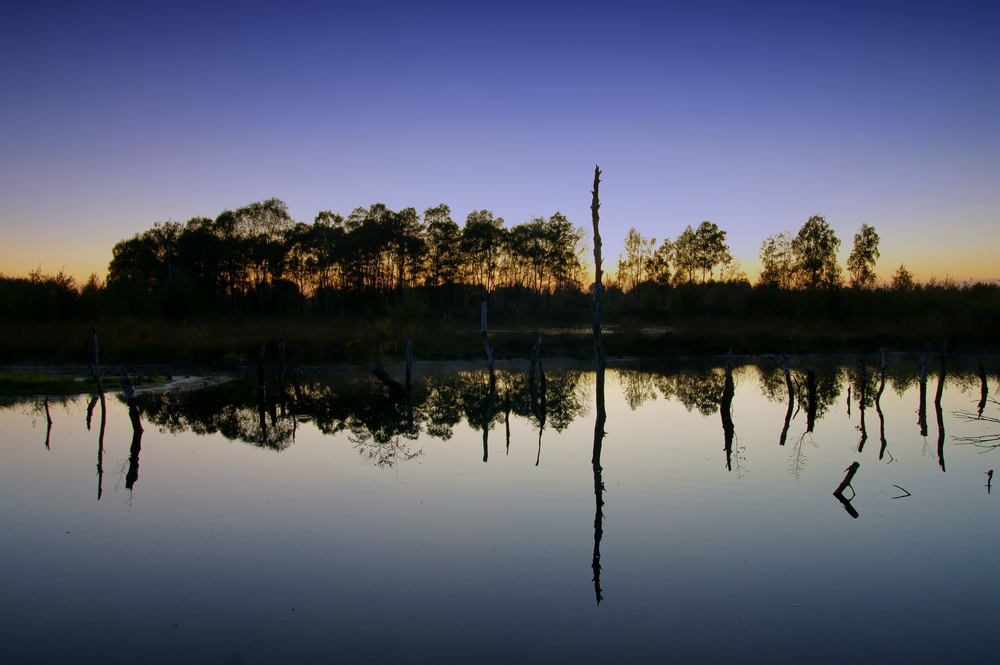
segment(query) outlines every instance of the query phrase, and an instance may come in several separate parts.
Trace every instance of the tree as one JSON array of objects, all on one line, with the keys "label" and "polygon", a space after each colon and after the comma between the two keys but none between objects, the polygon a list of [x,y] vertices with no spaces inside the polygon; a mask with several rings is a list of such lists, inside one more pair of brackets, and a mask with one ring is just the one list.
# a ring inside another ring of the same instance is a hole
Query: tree
[{"label": "tree", "polygon": [[655,250],[647,262],[646,269],[647,277],[662,286],[668,285],[670,280],[671,275],[670,266],[673,261],[674,253],[674,246],[669,238],[664,240],[660,247]]},{"label": "tree", "polygon": [[697,238],[695,232],[690,225],[673,241],[675,277],[674,278],[677,283],[684,281],[690,282],[694,281],[694,274],[697,267]]},{"label": "tree", "polygon": [[706,281],[706,276],[711,277],[715,266],[733,261],[729,249],[725,242],[726,232],[721,230],[714,222],[703,221],[695,232],[694,258],[695,266],[702,270],[702,282]]},{"label": "tree", "polygon": [[912,274],[905,266],[902,262],[892,279],[891,286],[893,290],[900,291],[906,291],[914,289],[914,279]]},{"label": "tree", "polygon": [[426,209],[423,215],[427,230],[428,256],[427,283],[433,286],[454,284],[458,281],[462,264],[461,241],[461,227],[450,218],[450,207],[443,203],[436,207]]},{"label": "tree", "polygon": [[644,281],[645,269],[653,255],[655,243],[655,238],[646,238],[634,228],[631,228],[625,239],[622,253],[619,257],[617,264],[617,279],[623,291],[628,292],[635,288]]},{"label": "tree", "polygon": [[794,276],[794,260],[792,246],[794,237],[790,231],[769,236],[762,243],[759,256],[762,264],[761,272],[758,278],[758,285],[771,285],[786,289],[791,287]]},{"label": "tree", "polygon": [[847,268],[851,276],[851,286],[856,287],[872,286],[876,283],[877,277],[874,270],[876,262],[880,255],[878,247],[880,239],[874,228],[864,223],[854,238],[854,245],[847,262]]},{"label": "tree", "polygon": [[841,269],[835,257],[841,243],[823,216],[813,215],[802,227],[792,242],[792,248],[798,280],[800,285],[806,288],[829,287],[839,286],[842,282]]},{"label": "tree", "polygon": [[492,293],[496,285],[500,265],[501,253],[506,232],[503,218],[494,218],[492,211],[482,210],[469,213],[462,234],[461,246],[468,260],[472,275],[472,285],[479,289],[479,297],[483,299]]}]

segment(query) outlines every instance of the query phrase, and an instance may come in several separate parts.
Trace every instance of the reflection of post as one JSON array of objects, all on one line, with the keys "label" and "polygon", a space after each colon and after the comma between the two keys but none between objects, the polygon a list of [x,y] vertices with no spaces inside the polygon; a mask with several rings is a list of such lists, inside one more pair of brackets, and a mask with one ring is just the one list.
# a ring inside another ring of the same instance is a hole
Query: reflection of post
[{"label": "reflection of post", "polygon": [[604,390],[604,379],[605,371],[603,367],[598,366],[596,376],[597,416],[595,424],[592,463],[594,479],[595,507],[594,532],[594,547],[592,561],[593,580],[597,604],[599,605],[603,599],[600,581],[601,565],[600,545],[603,534],[603,511],[604,501],[603,497],[604,485],[602,478],[601,454],[607,416],[605,407]]},{"label": "reflection of post", "polygon": [[506,441],[506,454],[509,455],[510,433],[510,420],[511,406],[509,389],[509,385],[505,390],[505,419]]},{"label": "reflection of post", "polygon": [[94,409],[98,400],[98,395],[94,394],[88,404],[86,418],[86,422],[87,430],[90,431],[91,427],[92,418]]},{"label": "reflection of post", "polygon": [[883,393],[885,385],[886,370],[888,364],[886,350],[883,346],[881,349],[881,375],[880,386],[875,397],[875,404],[880,424],[880,441],[881,445],[879,455],[879,460],[882,461],[887,445],[887,441],[885,435],[885,422],[883,413],[880,407],[880,399]]},{"label": "reflection of post", "polygon": [[123,391],[129,407],[129,416],[133,430],[133,437],[130,449],[129,465],[126,475],[126,489],[131,491],[138,477],[139,461],[139,455],[141,447],[141,438],[143,431],[141,424],[135,389],[128,374],[123,377]]},{"label": "reflection of post", "polygon": [[[860,466],[859,462],[855,461],[851,466],[846,469],[847,472],[844,478],[833,494],[839,500],[850,515],[857,520],[859,513],[852,507],[851,502],[856,495],[851,484],[853,478]],[[850,499],[846,498],[843,493],[846,488],[851,488],[852,494]]]},{"label": "reflection of post", "polygon": [[264,367],[265,351],[265,345],[262,343],[257,366],[257,394],[259,419],[263,442],[266,444],[267,440],[266,407],[265,371]]},{"label": "reflection of post", "polygon": [[926,358],[921,363],[919,370],[919,396],[918,419],[918,423],[920,430],[920,435],[926,437],[928,433],[926,415],[926,392],[927,370],[928,372]]},{"label": "reflection of post", "polygon": [[946,360],[945,356],[946,340],[945,345],[942,349],[940,360],[940,371],[934,404],[938,429],[938,457],[940,466],[943,472],[946,471],[944,454],[945,432],[943,417],[943,412],[941,402],[946,374]]},{"label": "reflection of post", "polygon": [[50,415],[48,398],[44,399],[44,405],[45,413],[47,421],[47,427],[45,445],[46,450],[50,450],[50,438],[51,430],[53,422]]},{"label": "reflection of post", "polygon": [[816,383],[814,370],[809,369],[807,373],[807,432],[813,432],[814,428],[816,411]]},{"label": "reflection of post", "polygon": [[489,387],[489,394],[486,411],[483,424],[483,463],[488,462],[488,442],[489,426],[494,414],[495,388],[495,377],[491,371]]},{"label": "reflection of post", "polygon": [[868,374],[867,367],[863,359],[859,360],[861,368],[861,381],[859,405],[860,415],[860,424],[859,428],[861,435],[857,449],[859,453],[863,452],[863,448],[867,440],[867,434],[865,416],[865,404],[867,388]]},{"label": "reflection of post", "polygon": [[724,433],[724,449],[726,453],[726,464],[727,470],[732,471],[731,459],[732,455],[732,446],[734,434],[734,424],[731,415],[731,407],[734,394],[734,388],[732,376],[732,349],[730,349],[727,358],[725,373],[725,380],[724,389],[720,405],[720,411]]},{"label": "reflection of post", "polygon": [[786,355],[781,353],[782,366],[789,398],[788,406],[780,439],[779,445],[784,446],[786,442],[787,434],[789,428],[794,406],[794,391]]},{"label": "reflection of post", "polygon": [[482,311],[481,320],[481,330],[482,338],[488,362],[491,385],[495,382],[494,361],[493,350],[489,343],[487,333],[487,306],[485,301],[482,301],[481,306]]},{"label": "reflection of post", "polygon": [[101,412],[101,421],[99,435],[99,446],[97,462],[98,488],[98,500],[100,500],[102,493],[103,467],[103,440],[105,432],[106,420],[106,406],[104,393],[100,394]]},{"label": "reflection of post", "polygon": [[978,373],[981,383],[981,399],[978,405],[978,417],[981,418],[988,398],[988,385],[986,371],[980,359],[978,362]]},{"label": "reflection of post", "polygon": [[297,378],[302,356],[302,345],[300,342],[297,346],[295,363],[291,372],[291,380],[295,394],[297,406],[301,406],[302,400],[302,394],[300,385]]},{"label": "reflection of post", "polygon": [[[537,335],[537,340],[532,350],[532,360],[529,375],[529,392],[533,411],[539,424],[538,451],[536,458],[536,467],[540,462],[540,456],[542,436],[544,430],[546,415],[545,393],[546,381],[540,358],[542,336],[540,331]],[[541,396],[540,401],[535,382],[535,373],[536,365],[540,373]]]}]

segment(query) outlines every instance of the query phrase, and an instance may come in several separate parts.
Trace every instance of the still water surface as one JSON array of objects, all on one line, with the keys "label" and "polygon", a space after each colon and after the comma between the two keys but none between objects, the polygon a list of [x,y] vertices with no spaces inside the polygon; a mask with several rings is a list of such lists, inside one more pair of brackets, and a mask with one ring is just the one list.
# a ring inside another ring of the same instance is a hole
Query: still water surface
[{"label": "still water surface", "polygon": [[[883,387],[879,359],[869,355],[867,382],[859,364],[811,357],[791,359],[792,400],[780,364],[770,359],[736,364],[730,405],[722,362],[657,367],[639,363],[609,367],[604,378],[606,421],[598,407],[597,375],[586,367],[549,365],[529,384],[527,363],[502,365],[491,396],[489,374],[476,365],[415,365],[412,403],[390,400],[364,370],[341,369],[299,374],[299,390],[269,382],[262,416],[254,382],[243,378],[200,391],[139,394],[141,434],[134,434],[127,404],[109,394],[101,440],[102,407],[89,396],[47,402],[32,399],[0,408],[0,660],[13,663],[156,662],[237,663],[294,662],[791,662],[977,662],[995,659],[993,632],[1000,618],[1000,529],[987,472],[1000,464],[996,371],[1000,359],[987,359],[987,400],[975,359],[930,359],[922,409],[917,357],[890,357]],[[852,468],[856,471],[839,498],[832,495]]]}]

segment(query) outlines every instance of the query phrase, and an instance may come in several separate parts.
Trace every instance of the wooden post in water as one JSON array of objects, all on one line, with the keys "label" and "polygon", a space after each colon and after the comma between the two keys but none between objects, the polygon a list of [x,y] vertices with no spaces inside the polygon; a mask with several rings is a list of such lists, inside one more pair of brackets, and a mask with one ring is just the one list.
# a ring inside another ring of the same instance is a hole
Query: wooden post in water
[{"label": "wooden post in water", "polygon": [[481,303],[481,330],[482,338],[487,358],[490,375],[491,390],[495,383],[494,359],[493,350],[488,342],[487,309],[487,305],[484,299]]},{"label": "wooden post in water", "polygon": [[[857,519],[860,515],[851,504],[855,494],[851,483],[854,476],[857,472],[860,466],[859,462],[855,461],[846,471],[847,473],[833,494],[842,504],[847,511],[853,518]],[[849,500],[843,495],[844,490],[850,487],[852,491],[852,496]]]},{"label": "wooden post in water", "polygon": [[540,331],[536,331],[537,338],[535,344],[532,348],[532,355],[529,373],[529,385],[533,385],[535,381],[535,376],[536,364],[541,371],[540,352],[542,341],[542,334]]},{"label": "wooden post in water", "polygon": [[94,376],[96,381],[98,393],[103,395],[103,391],[99,361],[99,351],[96,324],[92,323],[93,339],[93,366]]},{"label": "wooden post in water", "polygon": [[407,421],[409,430],[413,431],[413,411],[412,388],[412,340],[408,339],[406,347],[406,361],[405,384],[405,389],[407,397]]},{"label": "wooden post in water", "polygon": [[405,384],[405,389],[408,394],[412,391],[412,340],[408,339],[406,346],[406,361]]}]

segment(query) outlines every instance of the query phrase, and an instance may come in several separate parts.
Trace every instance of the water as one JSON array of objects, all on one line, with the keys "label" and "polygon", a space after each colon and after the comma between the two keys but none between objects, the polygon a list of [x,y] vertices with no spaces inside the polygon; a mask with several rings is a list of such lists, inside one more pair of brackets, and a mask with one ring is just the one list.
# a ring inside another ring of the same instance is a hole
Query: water
[{"label": "water", "polygon": [[[389,402],[363,370],[332,370],[302,378],[298,397],[288,380],[282,397],[270,381],[262,428],[255,386],[242,379],[198,392],[140,394],[142,436],[134,436],[126,403],[109,395],[101,450],[99,401],[87,428],[89,396],[47,403],[33,399],[0,409],[0,627],[3,662],[429,662],[788,662],[969,662],[990,659],[997,614],[998,509],[986,476],[1000,458],[989,437],[999,432],[1000,405],[987,399],[977,421],[982,392],[975,360],[948,359],[938,409],[934,408],[942,366],[932,357],[921,426],[917,357],[891,357],[883,393],[878,358],[870,356],[867,384],[857,363],[813,358],[791,359],[795,398],[782,444],[789,404],[783,372],[774,360],[736,364],[729,431],[722,416],[726,376],[721,363],[610,366],[605,377],[606,419],[595,463],[596,375],[586,367],[549,364],[530,389],[525,362],[499,368],[485,448],[483,430],[490,403],[489,377],[478,365],[416,365],[410,429],[406,401]],[[808,369],[815,371],[814,423],[809,430]],[[832,495],[856,461],[859,465],[841,500]]]}]

